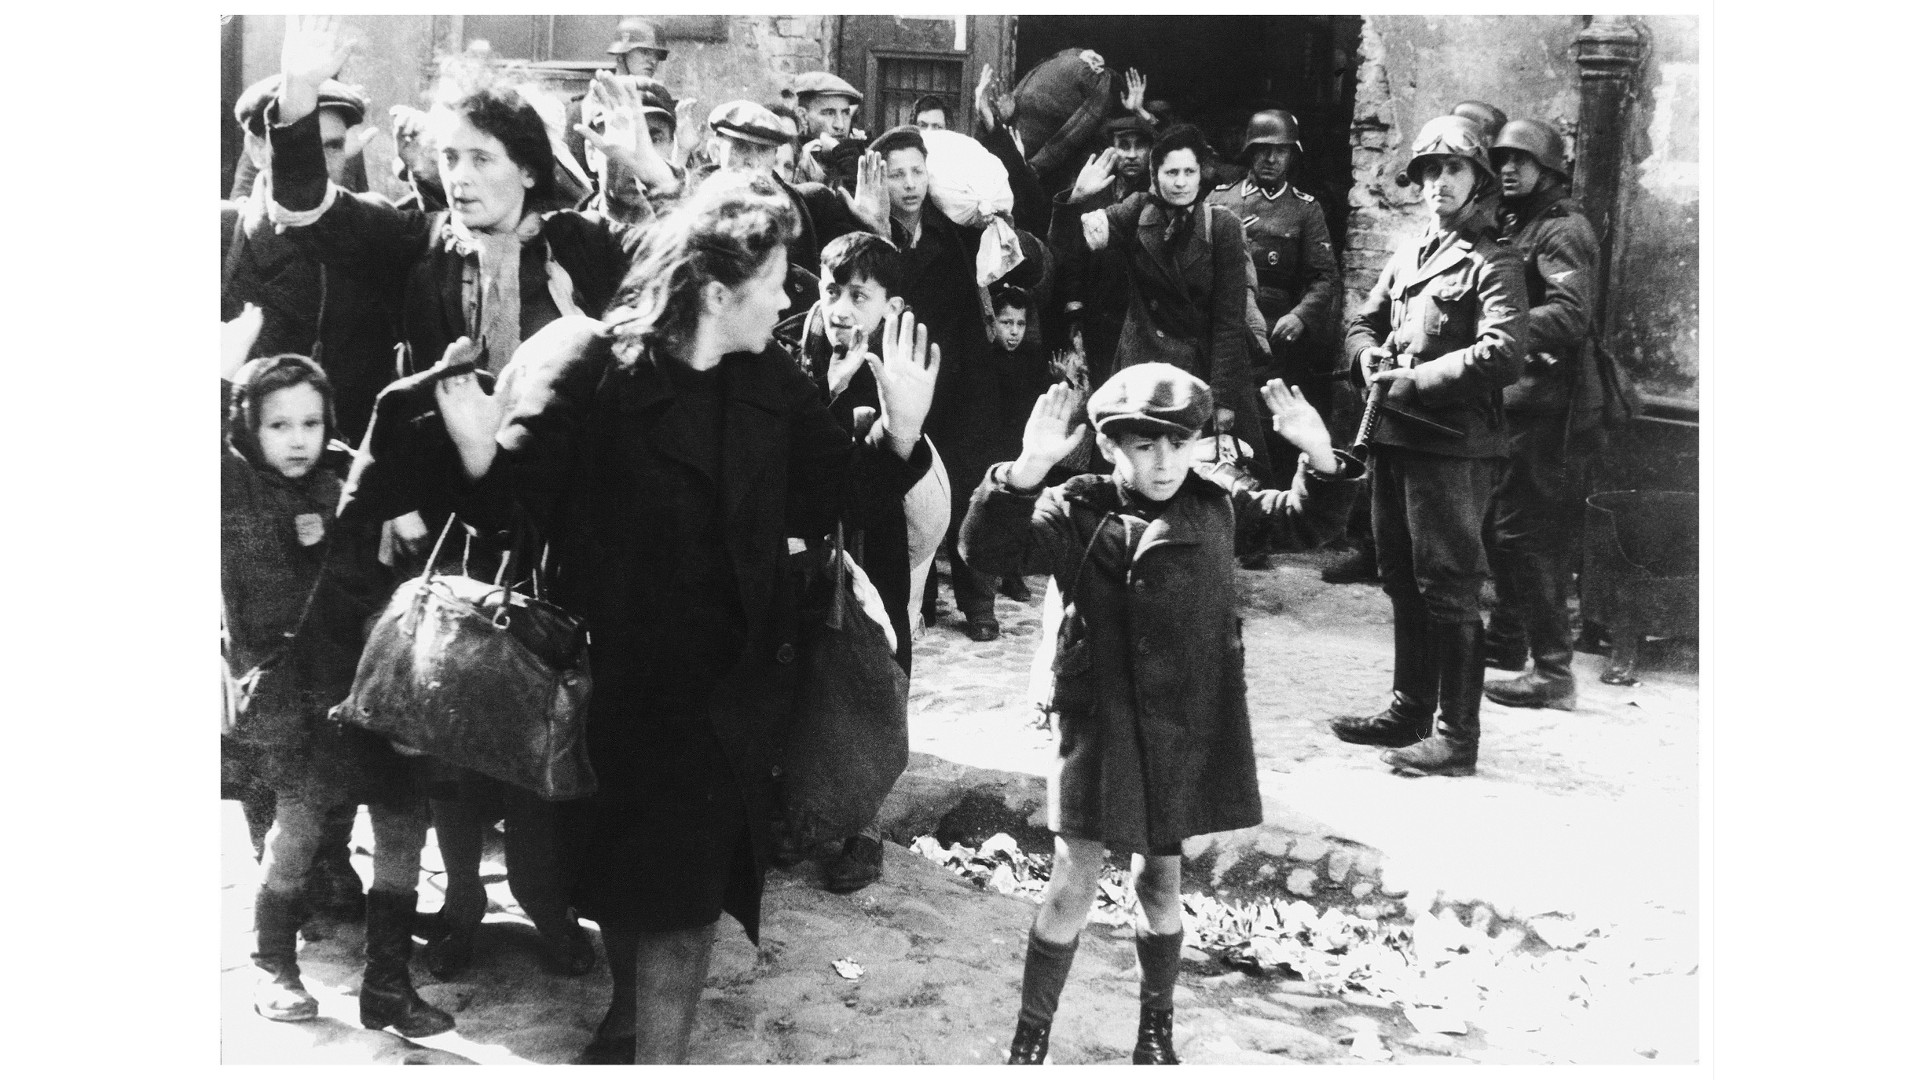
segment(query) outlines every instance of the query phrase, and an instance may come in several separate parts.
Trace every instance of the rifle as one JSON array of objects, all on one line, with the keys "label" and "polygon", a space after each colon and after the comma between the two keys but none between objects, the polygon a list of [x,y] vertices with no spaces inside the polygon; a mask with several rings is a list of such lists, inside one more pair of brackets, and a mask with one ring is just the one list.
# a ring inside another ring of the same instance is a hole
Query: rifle
[{"label": "rifle", "polygon": [[[1364,460],[1370,455],[1372,443],[1382,412],[1387,409],[1386,400],[1391,385],[1390,381],[1377,381],[1371,384],[1357,436],[1350,452],[1357,458]],[[1465,438],[1464,432],[1432,419],[1404,409],[1393,409],[1399,417],[1439,434],[1455,438]],[[1395,354],[1392,363],[1380,366],[1399,366],[1400,356]]]}]

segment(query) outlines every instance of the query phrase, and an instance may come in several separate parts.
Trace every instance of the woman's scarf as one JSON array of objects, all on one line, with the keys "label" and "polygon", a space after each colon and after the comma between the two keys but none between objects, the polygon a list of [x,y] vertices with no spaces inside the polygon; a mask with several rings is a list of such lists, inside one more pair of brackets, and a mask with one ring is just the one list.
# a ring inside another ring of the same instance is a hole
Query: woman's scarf
[{"label": "woman's scarf", "polygon": [[[469,330],[487,346],[487,370],[498,375],[522,342],[521,326],[520,263],[524,244],[539,238],[545,219],[538,213],[527,213],[512,231],[477,233],[465,226],[455,214],[448,213],[448,247],[467,258],[463,282],[463,297]],[[570,276],[553,258],[550,245],[545,253],[549,293],[561,315],[581,314]],[[424,358],[431,363],[439,358]]]},{"label": "woman's scarf", "polygon": [[1178,251],[1185,247],[1193,232],[1195,211],[1201,204],[1199,196],[1184,206],[1176,206],[1165,199],[1156,191],[1149,191],[1148,198],[1153,205],[1158,206],[1169,220],[1163,235],[1169,250]]}]

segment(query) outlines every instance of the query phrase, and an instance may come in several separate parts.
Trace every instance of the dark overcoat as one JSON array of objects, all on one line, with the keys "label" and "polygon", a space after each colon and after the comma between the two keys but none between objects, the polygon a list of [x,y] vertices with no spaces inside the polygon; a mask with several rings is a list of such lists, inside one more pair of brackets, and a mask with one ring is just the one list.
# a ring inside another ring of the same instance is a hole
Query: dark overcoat
[{"label": "dark overcoat", "polygon": [[1339,533],[1358,484],[1359,464],[1343,456],[1341,478],[1319,478],[1302,467],[1289,491],[1259,490],[1194,474],[1151,523],[1135,515],[1111,476],[1083,475],[1051,489],[1022,493],[1004,484],[1005,466],[995,466],[976,492],[960,535],[964,559],[988,574],[1048,573],[1058,582],[1064,604],[1054,667],[1053,704],[1058,716],[1054,770],[1049,782],[1049,827],[1061,834],[1099,840],[1115,850],[1174,855],[1189,836],[1254,826],[1262,817],[1248,714],[1241,626],[1236,609],[1235,554],[1264,541],[1276,549],[1307,549]]},{"label": "dark overcoat", "polygon": [[[1346,358],[1356,382],[1364,377],[1357,361],[1363,348],[1382,347],[1412,358],[1414,379],[1397,381],[1390,390],[1375,436],[1376,443],[1446,456],[1503,459],[1508,452],[1502,390],[1518,377],[1528,345],[1526,289],[1520,260],[1499,239],[1488,221],[1476,221],[1443,235],[1431,223],[1421,235],[1401,246],[1387,263],[1371,293],[1350,319],[1346,339]],[[1458,436],[1435,430],[1422,419],[1453,429]]]},{"label": "dark overcoat", "polygon": [[[702,685],[666,686],[668,696],[704,698],[706,718],[745,801],[756,870],[744,894],[730,893],[729,908],[752,935],[757,934],[759,885],[772,851],[773,777],[795,700],[798,619],[789,580],[787,536],[823,537],[843,512],[850,527],[862,527],[899,500],[930,464],[924,441],[905,462],[874,441],[856,444],[835,421],[804,371],[779,348],[725,356],[718,478],[689,463],[675,438],[675,391],[671,378],[648,355],[627,366],[616,362],[607,330],[595,320],[569,316],[525,342],[515,362],[524,368],[515,402],[497,438],[502,448],[487,476],[473,490],[472,515],[494,519],[516,502],[541,526],[557,560],[556,599],[588,622],[595,684],[590,707],[589,748],[605,796],[644,800],[644,779],[682,767],[632,736],[630,719],[652,705],[639,696],[649,662],[640,645],[674,629],[656,626],[656,612],[681,584],[663,567],[680,558],[676,506],[720,505],[724,563],[734,588],[705,601],[739,618],[742,644],[730,668],[716,676],[687,673]],[[702,806],[673,808],[697,821]],[[662,675],[654,671],[646,684],[659,691]]]},{"label": "dark overcoat", "polygon": [[1603,395],[1591,331],[1599,248],[1598,237],[1576,201],[1558,184],[1512,206],[1502,206],[1505,241],[1524,266],[1528,313],[1528,356],[1517,380],[1503,391],[1506,410],[1514,414],[1569,417],[1572,430],[1585,430],[1600,423]]},{"label": "dark overcoat", "polygon": [[[1239,220],[1227,212],[1208,209],[1203,200],[1195,206],[1193,227],[1184,244],[1175,250],[1167,239],[1168,219],[1164,210],[1145,193],[1137,193],[1097,212],[1107,216],[1107,246],[1125,254],[1127,269],[1127,313],[1116,349],[1114,368],[1149,362],[1171,363],[1208,383],[1217,402],[1245,413],[1252,413],[1251,378],[1246,350],[1248,265],[1245,235]],[[1085,248],[1085,229],[1055,229],[1055,237]]]}]

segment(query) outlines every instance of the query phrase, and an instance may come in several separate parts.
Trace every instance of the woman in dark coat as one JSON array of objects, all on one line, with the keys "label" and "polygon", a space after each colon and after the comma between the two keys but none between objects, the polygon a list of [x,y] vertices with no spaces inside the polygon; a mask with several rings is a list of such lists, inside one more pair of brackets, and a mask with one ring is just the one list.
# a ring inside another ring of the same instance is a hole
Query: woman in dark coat
[{"label": "woman in dark coat", "polygon": [[[1128,306],[1113,359],[1113,370],[1145,362],[1168,362],[1207,382],[1215,397],[1215,432],[1233,431],[1256,449],[1256,458],[1265,461],[1247,347],[1248,258],[1244,228],[1234,215],[1206,205],[1202,171],[1211,153],[1199,129],[1182,123],[1155,140],[1149,156],[1151,187],[1101,209],[1082,214],[1055,212],[1049,240],[1068,259],[1084,259],[1088,253],[1112,248],[1126,255]],[[1082,203],[1113,182],[1114,155],[1108,151],[1089,160],[1066,198],[1069,206]]]},{"label": "woman in dark coat", "polygon": [[772,849],[773,771],[794,699],[797,619],[786,579],[787,537],[824,537],[838,516],[858,528],[903,495],[930,460],[919,436],[939,363],[906,315],[889,325],[883,362],[875,366],[883,414],[866,440],[856,444],[836,423],[805,373],[771,338],[785,306],[786,246],[798,232],[791,204],[765,177],[717,176],[653,225],[609,323],[568,318],[551,325],[523,347],[513,405],[486,396],[468,375],[440,383],[441,410],[475,484],[475,513],[520,504],[544,528],[557,560],[556,598],[589,622],[595,680],[587,742],[601,788],[567,829],[578,843],[576,901],[602,928],[616,986],[587,1062],[683,1062],[718,918],[730,912],[757,941],[760,892]]},{"label": "woman in dark coat", "polygon": [[[480,365],[498,375],[523,340],[563,315],[601,315],[629,266],[638,233],[624,224],[567,209],[541,212],[556,202],[554,156],[547,128],[530,102],[493,67],[467,56],[445,61],[425,121],[450,209],[432,213],[396,207],[377,196],[353,196],[327,180],[316,110],[319,88],[341,63],[336,20],[297,19],[289,26],[277,103],[268,109],[272,165],[268,190],[268,216],[328,269],[397,302],[411,373],[439,362],[458,338],[483,343]],[[564,973],[583,974],[594,963],[591,941],[568,910],[555,874],[554,808],[531,795],[473,772],[442,766],[431,784],[435,833],[448,874],[447,895],[426,960],[436,976],[451,977],[467,965],[488,902],[478,874],[483,836],[494,820],[506,818],[509,880],[515,897],[539,930],[547,966]],[[378,512],[395,520],[414,556],[421,556],[446,519],[442,485],[429,460],[410,460],[413,500],[386,500]],[[615,152],[645,135],[637,91],[620,94],[595,84],[608,129],[594,143]],[[480,565],[496,565],[502,553],[492,537],[480,537],[471,554]],[[375,501],[361,498],[355,516],[373,511]],[[391,430],[367,441],[391,442]],[[645,200],[631,204],[644,215]]]}]

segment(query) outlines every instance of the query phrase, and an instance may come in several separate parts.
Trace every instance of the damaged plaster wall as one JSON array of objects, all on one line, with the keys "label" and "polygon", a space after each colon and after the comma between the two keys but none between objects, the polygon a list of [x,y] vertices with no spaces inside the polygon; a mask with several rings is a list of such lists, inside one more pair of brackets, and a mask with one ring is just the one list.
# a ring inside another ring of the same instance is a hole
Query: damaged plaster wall
[{"label": "damaged plaster wall", "polygon": [[[1572,53],[1572,42],[1585,26],[1583,16],[1465,16],[1369,15],[1362,29],[1352,139],[1354,149],[1346,275],[1349,311],[1363,301],[1392,251],[1419,232],[1428,218],[1415,189],[1395,184],[1420,126],[1465,98],[1491,102],[1513,118],[1539,119],[1558,129],[1576,152],[1580,75]],[[1652,41],[1629,118],[1623,225],[1616,249],[1606,340],[1644,392],[1685,401],[1698,401],[1698,24],[1692,16],[1644,18]]]},{"label": "damaged plaster wall", "polygon": [[1606,340],[1644,393],[1699,406],[1700,123],[1698,19],[1691,16],[1649,16],[1642,19],[1650,33],[1650,43],[1629,117],[1623,192],[1622,237],[1617,241]]}]

